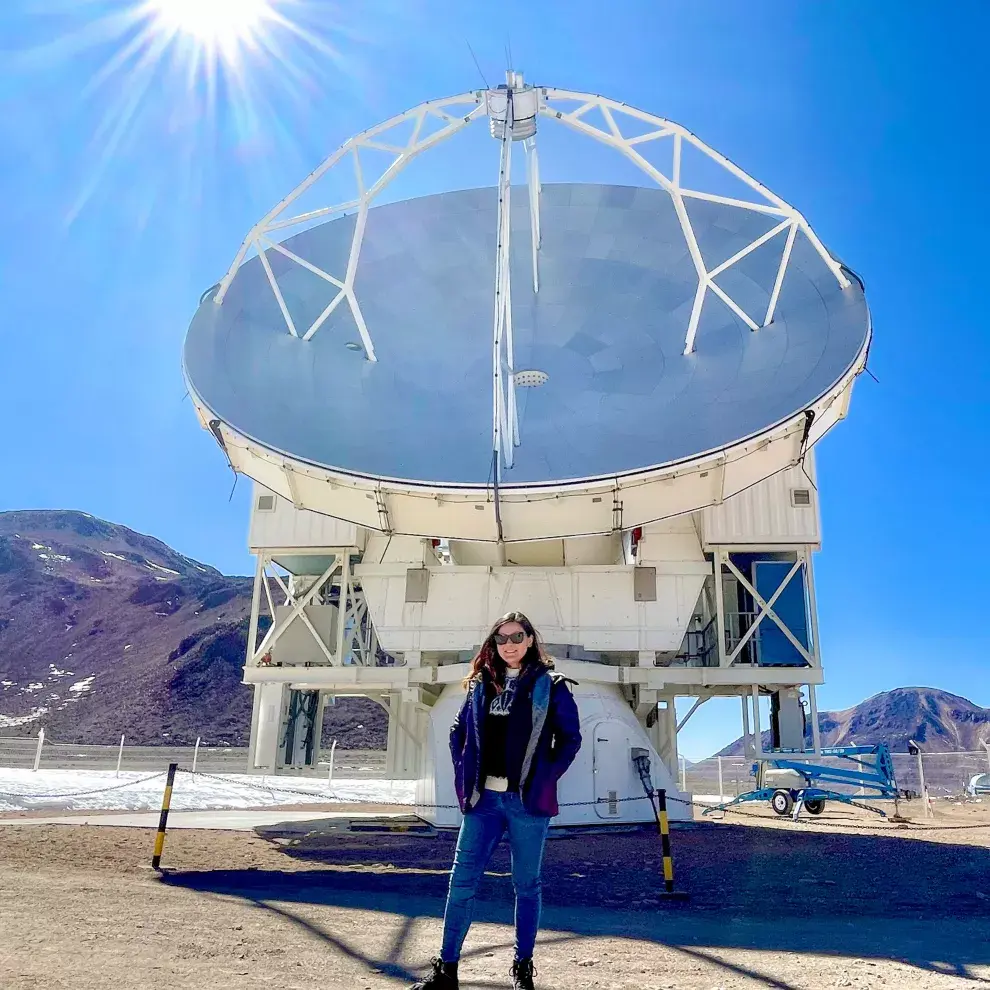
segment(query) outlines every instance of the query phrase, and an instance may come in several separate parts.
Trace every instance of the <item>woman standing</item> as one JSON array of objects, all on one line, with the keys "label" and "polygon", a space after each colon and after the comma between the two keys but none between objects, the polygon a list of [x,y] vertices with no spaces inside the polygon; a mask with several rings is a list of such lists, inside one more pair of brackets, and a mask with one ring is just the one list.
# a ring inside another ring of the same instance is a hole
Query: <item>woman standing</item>
[{"label": "woman standing", "polygon": [[553,670],[553,659],[543,653],[539,638],[528,618],[520,612],[510,612],[495,623],[473,661],[472,672],[465,682],[468,693],[451,728],[450,743],[458,801],[463,814],[448,891],[441,954],[432,961],[432,974],[410,990],[459,990],[457,968],[463,942],[471,923],[477,886],[500,839],[508,831],[515,896],[515,959],[511,972],[515,990],[533,990],[533,952],[541,911],[541,864],[550,818],[558,814],[557,782],[573,761],[581,745],[578,711],[566,678]]}]

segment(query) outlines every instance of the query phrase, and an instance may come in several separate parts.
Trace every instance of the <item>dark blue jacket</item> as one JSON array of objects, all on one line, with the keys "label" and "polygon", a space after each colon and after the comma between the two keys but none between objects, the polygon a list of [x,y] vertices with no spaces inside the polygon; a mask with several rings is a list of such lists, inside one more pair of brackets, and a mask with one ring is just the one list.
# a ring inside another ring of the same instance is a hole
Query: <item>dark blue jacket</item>
[{"label": "dark blue jacket", "polygon": [[[567,682],[576,683],[549,668],[533,664],[521,673],[517,699],[513,705],[513,721],[510,725],[510,744],[523,746],[520,777],[522,802],[531,815],[552,816],[558,815],[557,782],[573,761],[581,746],[580,720],[577,707]],[[482,748],[484,744],[487,674],[475,677],[469,684],[467,694],[450,730],[450,747],[454,768],[455,787],[461,812],[468,812],[482,796]]]}]

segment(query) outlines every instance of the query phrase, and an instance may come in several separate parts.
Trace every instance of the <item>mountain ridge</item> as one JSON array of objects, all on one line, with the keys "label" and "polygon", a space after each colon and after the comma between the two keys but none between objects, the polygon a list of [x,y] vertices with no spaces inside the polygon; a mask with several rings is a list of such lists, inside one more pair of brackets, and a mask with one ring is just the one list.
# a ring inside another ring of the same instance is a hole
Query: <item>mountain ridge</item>
[{"label": "mountain ridge", "polygon": [[[246,745],[250,727],[252,690],[241,683],[250,610],[252,578],[228,575],[178,552],[156,538],[75,510],[19,510],[0,513],[0,730],[7,734],[34,734],[43,724],[50,740],[69,743],[108,743],[124,734],[130,744],[191,744],[198,736],[213,744]],[[387,720],[381,707],[368,699],[343,699],[327,713],[326,729],[345,748],[383,748]]]},{"label": "mountain ridge", "polygon": [[[878,693],[847,709],[819,712],[819,731],[823,746],[873,745],[884,740],[893,752],[908,752],[908,739],[916,740],[925,752],[979,752],[983,739],[990,743],[990,708],[983,708],[963,697],[941,689],[926,687],[901,687]],[[743,741],[741,737],[715,755],[720,756],[737,756],[743,753]],[[769,731],[762,735],[764,748],[770,745]],[[806,732],[806,739],[810,742],[810,726]]]},{"label": "mountain ridge", "polygon": [[[20,510],[0,513],[0,734],[33,734],[43,725],[53,742],[110,744],[123,733],[130,744],[191,744],[199,735],[210,744],[246,745],[250,727],[252,689],[241,683],[250,610],[252,578],[229,575],[176,551],[160,540],[76,510]],[[937,688],[903,687],[879,693],[848,709],[819,712],[822,742],[829,746],[886,741],[895,752],[904,752],[911,737],[927,751],[976,750],[982,737],[990,741],[990,710]],[[384,748],[388,728],[385,710],[369,699],[343,698],[327,710],[324,736],[349,749]],[[741,737],[718,755],[742,753]]]}]

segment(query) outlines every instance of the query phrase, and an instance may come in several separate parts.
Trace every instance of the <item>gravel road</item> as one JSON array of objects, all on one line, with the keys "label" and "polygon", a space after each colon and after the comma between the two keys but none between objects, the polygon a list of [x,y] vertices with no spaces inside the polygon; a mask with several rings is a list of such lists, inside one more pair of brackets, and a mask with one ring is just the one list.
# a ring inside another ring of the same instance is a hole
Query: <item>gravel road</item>
[{"label": "gravel road", "polygon": [[[780,990],[818,990],[825,987],[970,988],[990,982],[990,807],[946,808],[936,823],[956,831],[872,830],[870,820],[853,814],[806,827],[764,817],[684,826],[673,835],[677,883],[691,894],[684,904],[661,900],[659,839],[647,832],[552,839],[546,852],[544,925],[537,951],[538,985],[546,990],[668,990],[770,987]],[[190,830],[169,833],[161,879],[149,867],[152,831],[102,827],[5,825],[0,832],[0,892],[5,932],[0,954],[0,984],[9,990],[96,990],[100,988],[247,988],[393,990],[411,983],[437,947],[453,838],[330,834],[315,821],[311,832],[273,829],[261,834]],[[461,971],[463,987],[510,987],[512,905],[507,848],[501,847],[485,879]]]}]

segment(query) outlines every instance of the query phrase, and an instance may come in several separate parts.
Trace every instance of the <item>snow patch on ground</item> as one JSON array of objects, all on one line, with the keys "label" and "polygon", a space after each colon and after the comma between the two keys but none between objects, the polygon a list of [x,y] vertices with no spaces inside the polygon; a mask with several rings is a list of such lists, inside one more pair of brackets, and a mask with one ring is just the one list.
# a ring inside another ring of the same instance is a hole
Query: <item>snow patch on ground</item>
[{"label": "snow patch on ground", "polygon": [[7,728],[27,724],[41,717],[49,712],[49,707],[42,706],[37,708],[32,709],[30,713],[19,716],[10,716],[0,714],[0,728]]},{"label": "snow patch on ground", "polygon": [[181,576],[179,572],[154,563],[150,561],[145,561],[148,567],[165,573],[169,575],[177,576]]},{"label": "snow patch on ground", "polygon": [[80,694],[90,690],[92,683],[95,679],[95,675],[91,675],[71,685],[68,690],[73,693]]},{"label": "snow patch on ground", "polygon": [[[173,810],[200,810],[275,807],[284,805],[357,801],[408,806],[413,803],[415,782],[409,781],[335,779],[329,787],[325,778],[231,774],[204,776],[180,772],[176,778],[170,806]],[[40,809],[146,811],[160,809],[165,780],[164,771],[150,780],[148,772],[122,771],[118,777],[113,771],[0,769],[0,812]]]},{"label": "snow patch on ground", "polygon": [[43,682],[31,682],[25,687],[21,689],[23,693],[30,693],[38,690],[42,690],[45,686]]},{"label": "snow patch on ground", "polygon": [[101,551],[101,554],[106,557],[110,557],[124,562],[128,562],[127,558],[112,552],[106,551]]},{"label": "snow patch on ground", "polygon": [[51,560],[63,562],[71,562],[72,557],[64,555],[54,554],[39,553],[38,557],[43,560]]}]

